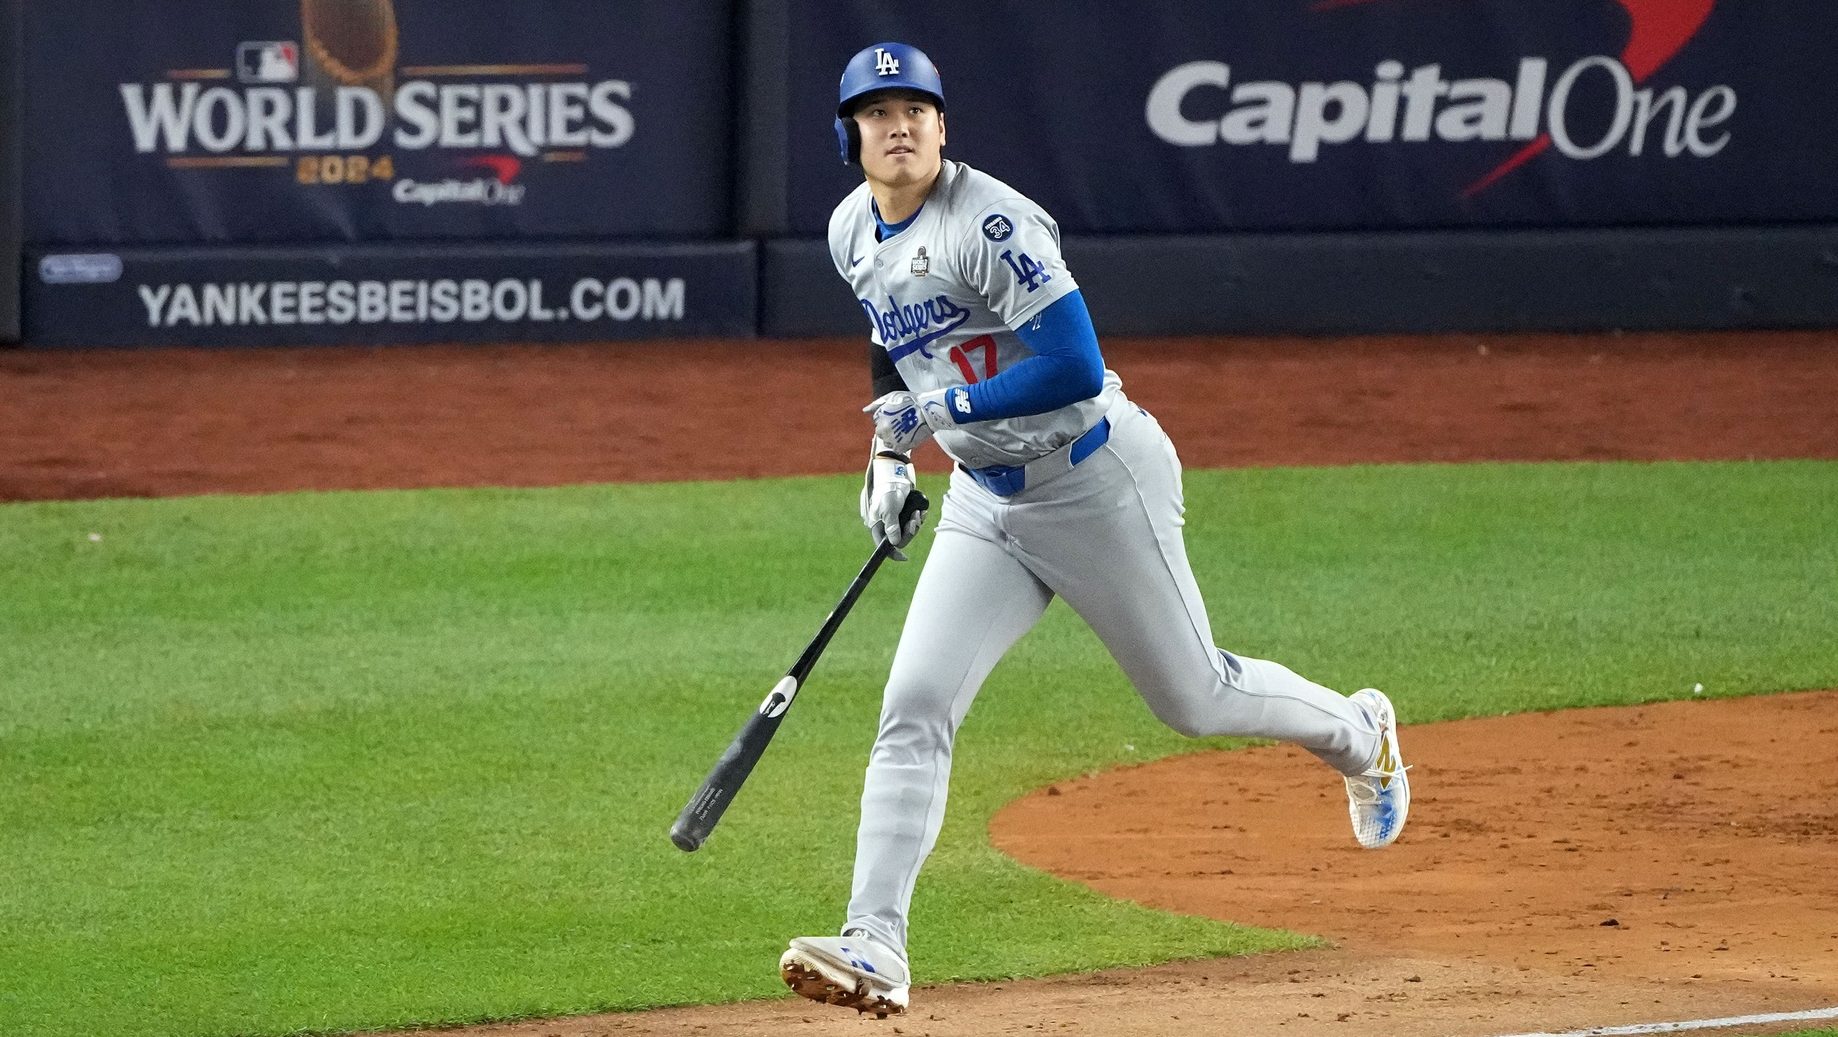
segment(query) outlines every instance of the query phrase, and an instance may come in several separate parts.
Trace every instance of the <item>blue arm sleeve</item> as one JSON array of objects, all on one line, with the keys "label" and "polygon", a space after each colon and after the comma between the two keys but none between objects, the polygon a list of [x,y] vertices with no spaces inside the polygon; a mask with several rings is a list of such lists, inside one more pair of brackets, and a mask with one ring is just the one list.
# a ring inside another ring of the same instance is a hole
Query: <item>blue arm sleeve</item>
[{"label": "blue arm sleeve", "polygon": [[1081,291],[1076,290],[1051,304],[1016,331],[1034,355],[984,381],[968,386],[971,413],[966,420],[974,422],[1043,413],[1096,396],[1102,390],[1104,367],[1096,334]]}]

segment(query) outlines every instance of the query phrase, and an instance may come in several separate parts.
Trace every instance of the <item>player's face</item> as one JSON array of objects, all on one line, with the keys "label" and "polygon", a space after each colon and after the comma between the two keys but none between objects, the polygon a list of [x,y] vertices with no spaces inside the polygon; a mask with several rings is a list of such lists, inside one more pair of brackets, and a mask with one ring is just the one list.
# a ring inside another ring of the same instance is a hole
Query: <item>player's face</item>
[{"label": "player's face", "polygon": [[937,175],[941,164],[941,150],[945,142],[944,116],[933,103],[917,95],[891,94],[871,99],[853,114],[861,139],[860,157],[864,173],[869,180],[896,187],[921,182]]}]

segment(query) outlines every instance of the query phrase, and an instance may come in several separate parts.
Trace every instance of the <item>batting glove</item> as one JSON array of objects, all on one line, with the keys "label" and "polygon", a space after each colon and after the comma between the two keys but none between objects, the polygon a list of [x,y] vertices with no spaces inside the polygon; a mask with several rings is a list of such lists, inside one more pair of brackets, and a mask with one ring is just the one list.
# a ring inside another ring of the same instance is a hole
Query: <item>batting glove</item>
[{"label": "batting glove", "polygon": [[877,543],[884,537],[896,548],[904,547],[917,535],[924,521],[925,510],[905,508],[913,489],[915,473],[910,460],[906,455],[885,448],[877,439],[873,444],[873,451],[865,476],[860,502],[862,519]]},{"label": "batting glove", "polygon": [[904,390],[886,394],[863,408],[873,417],[878,439],[889,448],[907,454],[937,431],[957,428],[961,422],[970,420],[969,392],[966,387],[958,386],[915,394]]}]

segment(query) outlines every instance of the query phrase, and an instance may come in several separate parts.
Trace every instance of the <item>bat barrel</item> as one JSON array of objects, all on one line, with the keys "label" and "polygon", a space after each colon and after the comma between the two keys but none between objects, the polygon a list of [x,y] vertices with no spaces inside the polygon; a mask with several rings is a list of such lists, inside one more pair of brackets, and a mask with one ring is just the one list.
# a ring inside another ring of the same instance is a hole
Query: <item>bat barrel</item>
[{"label": "bat barrel", "polygon": [[757,712],[750,717],[681,811],[670,831],[671,842],[686,852],[693,852],[701,846],[723,815],[776,732],[795,692],[795,684],[789,677],[782,681]]}]

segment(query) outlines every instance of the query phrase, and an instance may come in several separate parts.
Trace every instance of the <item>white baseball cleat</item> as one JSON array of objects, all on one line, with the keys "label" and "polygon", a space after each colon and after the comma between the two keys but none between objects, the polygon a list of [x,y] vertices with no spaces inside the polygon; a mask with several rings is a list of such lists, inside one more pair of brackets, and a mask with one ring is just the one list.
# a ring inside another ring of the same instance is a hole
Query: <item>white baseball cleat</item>
[{"label": "white baseball cleat", "polygon": [[857,928],[839,937],[801,937],[792,939],[780,962],[781,977],[793,991],[814,1001],[846,1007],[881,1018],[907,1011],[910,979],[907,963],[899,954]]},{"label": "white baseball cleat", "polygon": [[1399,752],[1395,710],[1387,696],[1375,689],[1367,688],[1349,697],[1371,716],[1380,733],[1380,745],[1372,766],[1360,774],[1345,777],[1351,821],[1357,841],[1365,848],[1376,849],[1390,845],[1400,836],[1407,818],[1410,802],[1410,792],[1407,774]]}]

